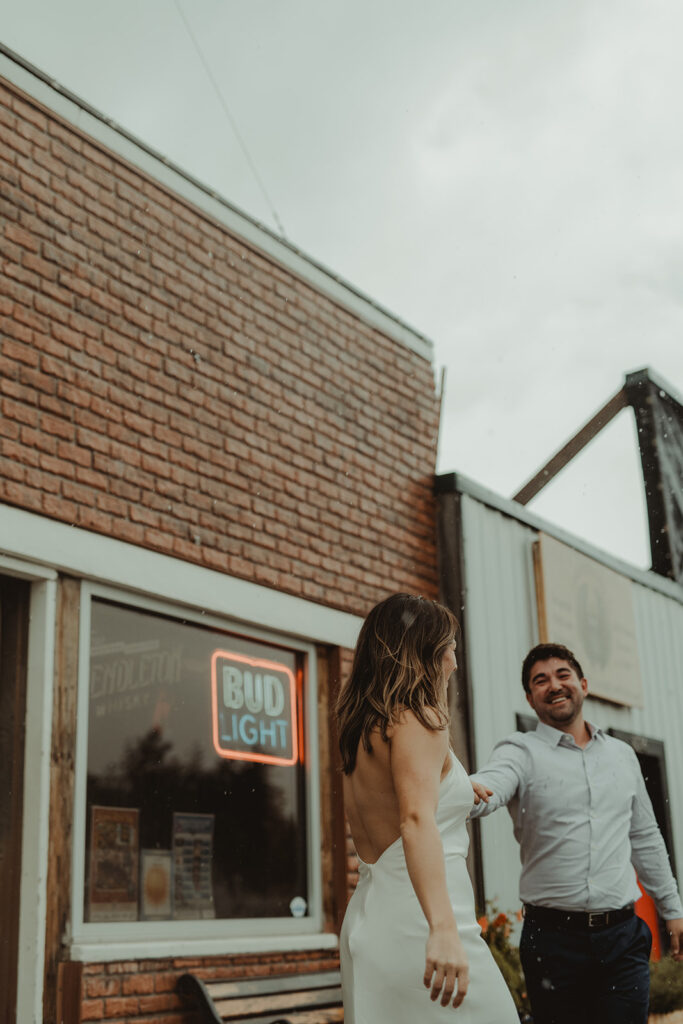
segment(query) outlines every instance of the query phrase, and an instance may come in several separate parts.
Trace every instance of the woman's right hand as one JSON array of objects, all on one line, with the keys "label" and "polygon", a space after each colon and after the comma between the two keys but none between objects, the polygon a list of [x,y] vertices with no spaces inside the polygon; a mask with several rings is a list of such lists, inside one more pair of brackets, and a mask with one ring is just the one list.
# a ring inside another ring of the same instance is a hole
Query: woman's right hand
[{"label": "woman's right hand", "polygon": [[451,999],[454,1008],[460,1006],[467,992],[469,981],[469,967],[466,955],[455,924],[432,928],[427,942],[424,981],[425,987],[431,988],[430,997],[435,1002],[441,995],[441,1006],[447,1006]]}]

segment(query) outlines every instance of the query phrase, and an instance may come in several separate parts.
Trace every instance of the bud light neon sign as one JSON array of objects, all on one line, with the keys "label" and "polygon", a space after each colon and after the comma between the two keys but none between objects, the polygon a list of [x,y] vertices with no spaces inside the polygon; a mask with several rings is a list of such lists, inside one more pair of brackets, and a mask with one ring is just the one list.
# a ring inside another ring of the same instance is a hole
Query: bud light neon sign
[{"label": "bud light neon sign", "polygon": [[214,747],[219,757],[281,765],[294,765],[298,757],[298,742],[296,684],[293,672],[285,665],[232,652],[217,650],[212,654],[211,669],[213,736]]}]

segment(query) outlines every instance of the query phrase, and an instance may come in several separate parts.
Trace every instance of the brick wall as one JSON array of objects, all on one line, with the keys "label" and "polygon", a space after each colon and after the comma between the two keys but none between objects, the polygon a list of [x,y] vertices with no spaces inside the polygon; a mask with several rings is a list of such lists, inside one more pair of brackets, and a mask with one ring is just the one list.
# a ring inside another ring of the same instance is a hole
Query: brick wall
[{"label": "brick wall", "polygon": [[358,614],[391,590],[404,589],[437,596],[432,491],[438,416],[432,368],[425,359],[366,324],[284,268],[229,234],[225,228],[17,92],[13,85],[0,82],[1,255],[4,280],[0,305],[1,360],[0,501]]},{"label": "brick wall", "polygon": [[301,972],[336,970],[339,965],[338,956],[332,951],[314,951],[205,958],[179,958],[172,960],[146,960],[107,964],[91,964],[84,966],[81,984],[82,994],[81,1012],[83,1021],[105,1021],[109,1024],[187,1024],[194,1018],[189,1009],[182,1004],[175,992],[177,981],[181,974],[189,971],[205,980],[215,978],[252,978]]},{"label": "brick wall", "polygon": [[[432,369],[427,361],[324,296],[285,267],[231,235],[227,229],[17,91],[15,86],[0,80],[0,250],[3,284],[0,294],[0,502],[361,615],[384,594],[397,588],[437,596],[432,488],[438,417]],[[187,1020],[173,991],[177,976],[186,969],[225,970],[235,975],[334,966],[334,954],[312,953],[186,961],[172,960],[85,965],[76,996],[84,1020],[166,1022]],[[356,862],[349,847],[350,882]]]}]

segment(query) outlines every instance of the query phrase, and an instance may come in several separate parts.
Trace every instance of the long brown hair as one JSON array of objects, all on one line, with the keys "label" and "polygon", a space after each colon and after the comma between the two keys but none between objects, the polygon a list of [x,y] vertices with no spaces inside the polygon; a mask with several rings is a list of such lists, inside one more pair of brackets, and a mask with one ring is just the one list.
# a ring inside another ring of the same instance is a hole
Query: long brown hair
[{"label": "long brown hair", "polygon": [[434,601],[416,596],[400,593],[387,598],[374,607],[365,620],[359,634],[350,675],[340,692],[335,708],[343,771],[349,775],[355,767],[359,742],[368,751],[372,751],[370,734],[378,726],[382,737],[386,741],[388,728],[395,723],[401,711],[409,708],[426,728],[433,730],[446,728],[449,719],[443,683],[442,657],[458,631],[457,621],[451,611]]}]

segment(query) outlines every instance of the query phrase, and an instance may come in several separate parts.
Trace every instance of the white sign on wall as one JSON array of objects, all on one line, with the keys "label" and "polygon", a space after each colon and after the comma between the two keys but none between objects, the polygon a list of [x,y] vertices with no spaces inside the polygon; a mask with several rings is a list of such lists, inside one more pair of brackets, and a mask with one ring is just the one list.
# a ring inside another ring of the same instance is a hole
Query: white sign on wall
[{"label": "white sign on wall", "polygon": [[542,642],[557,642],[571,648],[581,665],[588,682],[589,694],[628,706],[643,706],[642,685],[635,629],[635,620],[632,601],[631,581],[570,547],[544,534],[540,534],[534,549],[540,636]]}]

